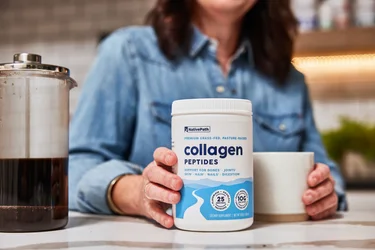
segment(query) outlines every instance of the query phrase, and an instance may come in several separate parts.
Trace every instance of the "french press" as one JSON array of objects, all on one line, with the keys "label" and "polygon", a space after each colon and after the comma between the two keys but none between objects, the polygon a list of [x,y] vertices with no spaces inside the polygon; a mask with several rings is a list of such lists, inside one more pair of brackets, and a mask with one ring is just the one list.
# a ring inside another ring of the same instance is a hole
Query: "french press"
[{"label": "french press", "polygon": [[71,78],[69,69],[55,65],[42,64],[42,57],[35,54],[22,53],[14,55],[14,62],[0,64],[0,232],[18,232],[43,231],[64,228],[68,221],[68,169],[69,95],[70,90],[78,84]]}]

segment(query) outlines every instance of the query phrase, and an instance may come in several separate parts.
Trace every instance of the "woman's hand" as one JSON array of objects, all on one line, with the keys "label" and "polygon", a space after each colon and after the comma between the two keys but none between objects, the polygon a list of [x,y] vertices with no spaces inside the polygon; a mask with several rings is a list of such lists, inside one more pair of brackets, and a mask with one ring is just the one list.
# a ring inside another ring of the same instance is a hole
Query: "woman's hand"
[{"label": "woman's hand", "polygon": [[330,173],[330,170],[328,166],[323,164],[316,164],[315,168],[309,175],[307,180],[309,188],[303,195],[303,201],[306,207],[306,210],[309,216],[314,220],[319,220],[324,219],[330,217],[335,214],[337,209],[338,203],[338,198],[334,190],[335,182],[333,178]]},{"label": "woman's hand", "polygon": [[166,209],[172,204],[177,204],[180,200],[180,195],[179,191],[183,185],[182,179],[175,174],[171,173],[171,167],[177,163],[177,157],[174,152],[166,148],[157,148],[154,153],[154,161],[147,166],[142,174],[143,178],[143,183],[141,192],[142,200],[141,198],[143,212],[145,216],[153,219],[164,227],[169,228],[173,226],[174,222],[172,217],[166,213]]},{"label": "woman's hand", "polygon": [[167,208],[172,204],[177,204],[180,200],[180,195],[179,191],[183,185],[182,179],[175,174],[171,173],[171,169],[177,162],[177,157],[174,152],[166,148],[159,148],[154,151],[154,161],[149,164],[144,170],[142,175],[126,175],[119,179],[112,191],[112,199],[115,205],[120,209],[123,214],[143,216],[154,220],[163,226],[169,228],[173,226],[174,222],[172,217],[166,213]]}]

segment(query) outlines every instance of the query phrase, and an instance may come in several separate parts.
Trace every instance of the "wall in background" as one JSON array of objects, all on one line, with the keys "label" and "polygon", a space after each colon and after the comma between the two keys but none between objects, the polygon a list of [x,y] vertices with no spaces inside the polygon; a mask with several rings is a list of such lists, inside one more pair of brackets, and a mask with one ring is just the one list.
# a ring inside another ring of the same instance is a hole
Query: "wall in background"
[{"label": "wall in background", "polygon": [[[41,54],[44,62],[65,66],[71,69],[72,77],[79,82],[80,87],[71,91],[71,112],[74,112],[81,88],[92,61],[96,54],[96,48],[100,34],[124,26],[143,23],[145,14],[155,1],[151,0],[37,0],[30,1],[19,0],[0,0],[0,62],[8,62],[12,60],[14,53],[27,52]],[[375,121],[375,99],[364,100],[357,98],[350,100],[330,100],[327,98],[314,101],[315,115],[318,127],[323,130],[337,126],[338,116],[347,115],[358,119]]]},{"label": "wall in background", "polygon": [[41,54],[43,62],[68,67],[71,71],[71,75],[79,84],[79,88],[71,90],[71,112],[74,112],[79,94],[86,75],[95,56],[99,37],[103,32],[111,31],[126,25],[142,24],[146,13],[150,8],[154,1],[150,0],[39,0],[28,1],[21,0],[0,0],[0,62],[9,62],[13,60],[13,54],[23,52]]}]

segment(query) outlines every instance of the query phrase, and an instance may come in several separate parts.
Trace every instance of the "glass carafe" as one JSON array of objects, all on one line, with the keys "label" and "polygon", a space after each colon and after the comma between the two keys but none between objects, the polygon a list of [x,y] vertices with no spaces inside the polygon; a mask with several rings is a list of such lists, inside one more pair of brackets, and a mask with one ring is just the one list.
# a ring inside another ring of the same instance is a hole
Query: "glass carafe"
[{"label": "glass carafe", "polygon": [[58,66],[43,64],[39,55],[23,53],[15,55],[12,63],[0,64],[0,232],[30,232],[51,230],[63,228],[68,224],[68,169],[69,95],[70,89],[77,86],[76,82],[70,77],[69,69]]}]

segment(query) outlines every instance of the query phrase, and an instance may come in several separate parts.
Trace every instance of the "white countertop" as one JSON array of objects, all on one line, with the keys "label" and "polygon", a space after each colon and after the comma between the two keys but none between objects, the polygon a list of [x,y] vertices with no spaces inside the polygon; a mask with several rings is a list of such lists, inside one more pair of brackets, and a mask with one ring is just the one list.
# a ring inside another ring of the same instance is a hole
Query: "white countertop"
[{"label": "white countertop", "polygon": [[0,250],[53,249],[73,249],[77,250],[94,249],[213,249],[278,249],[282,248],[309,249],[321,248],[326,249],[375,249],[375,192],[350,192],[348,196],[351,211],[347,213],[342,213],[333,219],[317,222],[288,223],[282,224],[268,224],[256,223],[249,229],[241,232],[221,233],[199,233],[182,231],[177,229],[164,229],[146,220],[137,218],[85,215],[77,213],[70,213],[70,221],[66,229],[57,231],[38,233],[14,234],[0,234]]}]

